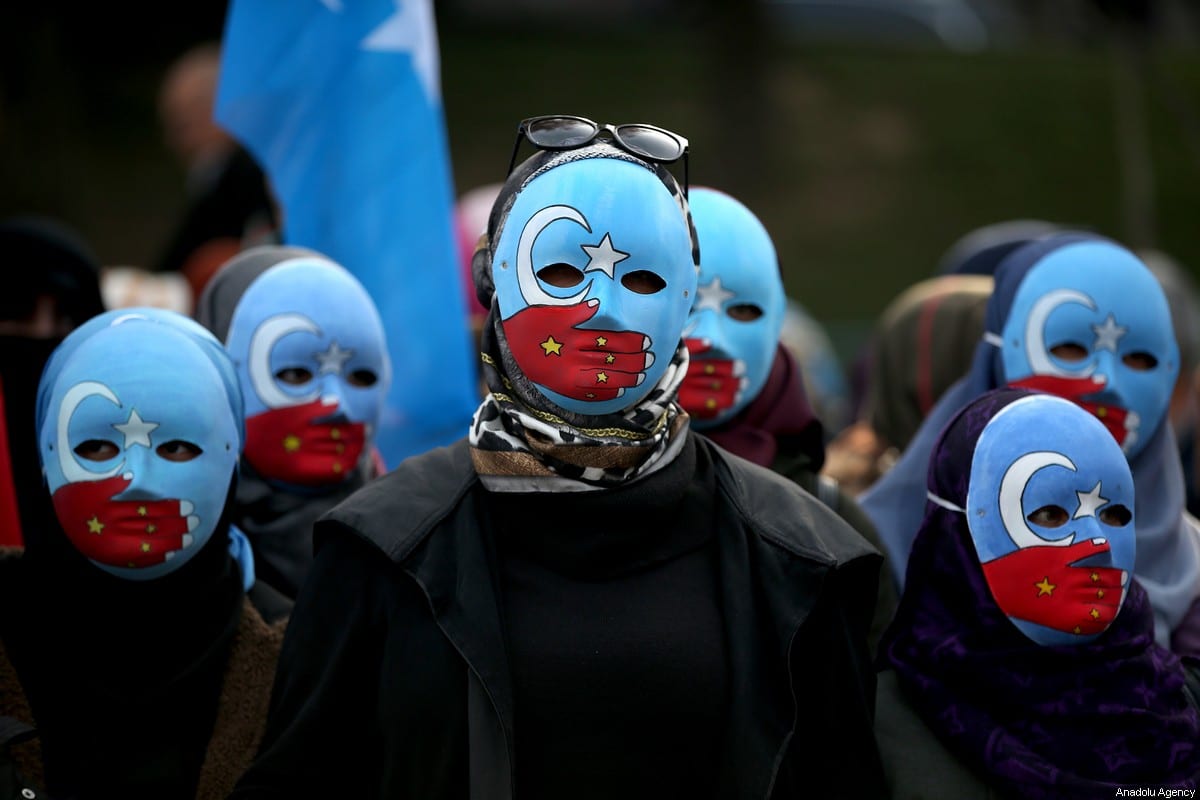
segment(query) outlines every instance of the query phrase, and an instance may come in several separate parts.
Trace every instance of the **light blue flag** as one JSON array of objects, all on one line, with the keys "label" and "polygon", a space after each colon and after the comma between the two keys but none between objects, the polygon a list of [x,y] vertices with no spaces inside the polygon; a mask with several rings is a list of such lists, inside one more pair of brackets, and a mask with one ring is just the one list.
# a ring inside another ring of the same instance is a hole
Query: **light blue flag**
[{"label": "light blue flag", "polygon": [[216,117],[263,165],[282,206],[284,242],[316,249],[344,265],[360,279],[377,303],[386,328],[395,375],[377,442],[387,465],[466,435],[478,398],[476,373],[452,220],[454,196],[441,101],[437,41],[431,0],[232,0],[226,21]]}]

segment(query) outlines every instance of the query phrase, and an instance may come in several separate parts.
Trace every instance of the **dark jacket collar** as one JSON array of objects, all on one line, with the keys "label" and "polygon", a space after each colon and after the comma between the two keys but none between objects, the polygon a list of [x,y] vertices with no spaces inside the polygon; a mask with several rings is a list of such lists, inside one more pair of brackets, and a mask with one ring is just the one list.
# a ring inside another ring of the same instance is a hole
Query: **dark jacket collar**
[{"label": "dark jacket collar", "polygon": [[[717,508],[723,604],[731,673],[731,715],[721,781],[721,797],[768,797],[779,764],[797,723],[791,664],[796,638],[818,601],[830,573],[852,562],[877,564],[880,555],[862,538],[845,536],[846,524],[817,500],[797,502],[797,494],[808,497],[790,481],[728,453],[700,436],[696,445],[709,448],[719,487]],[[360,491],[354,503],[336,506],[317,523],[315,538],[348,531],[371,543],[404,569],[426,593],[434,619],[469,667],[468,708],[472,786],[493,797],[498,786],[512,791],[513,690],[507,664],[502,622],[487,532],[478,529],[488,521],[479,507],[482,488],[473,469],[466,440],[410,459]],[[864,599],[868,619],[874,598]]]}]

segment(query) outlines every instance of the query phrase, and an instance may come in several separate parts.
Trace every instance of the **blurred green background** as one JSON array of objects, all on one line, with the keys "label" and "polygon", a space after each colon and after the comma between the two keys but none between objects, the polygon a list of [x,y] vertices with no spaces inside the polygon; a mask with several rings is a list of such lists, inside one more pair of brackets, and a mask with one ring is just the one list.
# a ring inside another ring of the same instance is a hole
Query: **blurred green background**
[{"label": "blurred green background", "polygon": [[[777,242],[788,292],[826,326],[844,358],[852,354],[885,304],[910,283],[932,274],[945,249],[974,227],[1006,219],[1035,218],[1092,228],[1136,247],[1157,246],[1200,273],[1200,56],[1184,16],[1147,20],[1145,3],[1107,14],[1102,3],[1023,3],[1026,29],[1019,40],[963,47],[943,42],[813,38],[780,13],[780,4],[708,1],[692,4],[580,4],[568,14],[542,14],[535,4],[438,3],[442,86],[457,191],[503,179],[519,118],[541,113],[575,113],[611,122],[647,121],[675,130],[691,139],[691,182],[726,189],[758,212]],[[199,2],[141,28],[109,9],[88,8],[69,15],[44,9],[16,9],[0,40],[0,214],[37,212],[57,215],[81,229],[107,265],[146,265],[162,245],[184,201],[181,172],[162,144],[155,107],[158,80],[170,59],[190,44],[220,35],[224,4]]]}]

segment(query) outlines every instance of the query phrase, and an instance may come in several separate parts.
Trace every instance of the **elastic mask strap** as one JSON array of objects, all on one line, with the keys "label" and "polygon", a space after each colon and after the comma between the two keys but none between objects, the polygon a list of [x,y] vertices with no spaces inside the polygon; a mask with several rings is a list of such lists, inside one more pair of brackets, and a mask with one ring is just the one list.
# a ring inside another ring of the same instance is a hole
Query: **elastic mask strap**
[{"label": "elastic mask strap", "polygon": [[940,507],[954,512],[965,513],[965,509],[942,498],[931,491],[927,491],[927,499],[931,502]]}]

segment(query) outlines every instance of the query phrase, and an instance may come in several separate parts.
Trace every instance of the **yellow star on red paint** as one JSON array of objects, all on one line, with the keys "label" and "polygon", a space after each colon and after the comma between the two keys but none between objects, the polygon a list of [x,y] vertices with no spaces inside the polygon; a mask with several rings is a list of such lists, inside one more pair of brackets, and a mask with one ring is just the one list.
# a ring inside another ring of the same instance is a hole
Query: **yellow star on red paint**
[{"label": "yellow star on red paint", "polygon": [[556,341],[552,335],[547,338],[547,340],[541,343],[540,346],[544,351],[544,355],[547,357],[552,354],[557,355],[561,357],[561,350],[563,346],[563,343]]},{"label": "yellow star on red paint", "polygon": [[1097,609],[1093,608],[1088,614],[1094,619],[1098,619],[1100,615]]},{"label": "yellow star on red paint", "polygon": [[89,532],[97,535],[101,534],[105,525],[98,520],[95,516],[87,521]]},{"label": "yellow star on red paint", "polygon": [[608,383],[608,378],[607,374],[603,372],[598,372],[596,378],[597,383]]},{"label": "yellow star on red paint", "polygon": [[148,511],[145,505],[137,507],[137,514],[140,516],[147,516]]},{"label": "yellow star on red paint", "polygon": [[285,437],[283,444],[285,451],[292,453],[296,452],[300,449],[301,443],[300,437],[292,434]]},{"label": "yellow star on red paint", "polygon": [[1047,575],[1042,581],[1034,584],[1039,590],[1037,597],[1045,595],[1051,595],[1056,587],[1056,585],[1050,583]]},{"label": "yellow star on red paint", "polygon": [[611,354],[608,354],[605,359],[605,363],[610,364],[615,363],[615,356]]},{"label": "yellow star on red paint", "polygon": [[141,542],[141,551],[144,553],[148,553],[151,549],[151,545],[147,542]]},{"label": "yellow star on red paint", "polygon": [[607,338],[602,336],[596,337],[596,346],[603,347],[607,345]]}]

